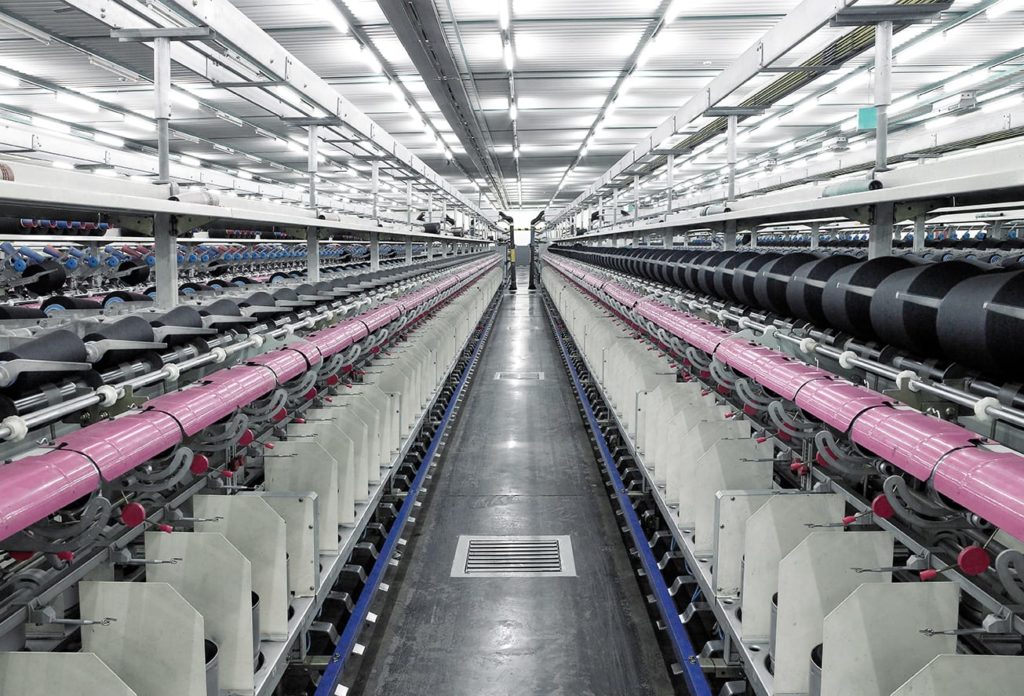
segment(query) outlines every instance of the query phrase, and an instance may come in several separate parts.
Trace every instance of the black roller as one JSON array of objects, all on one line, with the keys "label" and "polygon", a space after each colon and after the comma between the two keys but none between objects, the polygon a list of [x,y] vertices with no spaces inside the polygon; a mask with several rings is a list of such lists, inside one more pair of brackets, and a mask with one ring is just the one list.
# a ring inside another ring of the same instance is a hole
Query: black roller
[{"label": "black roller", "polygon": [[30,291],[37,295],[44,295],[59,291],[64,285],[67,279],[66,271],[63,265],[53,259],[47,259],[40,262],[30,263],[22,273],[22,278],[33,278],[24,286]]},{"label": "black roller", "polygon": [[179,288],[179,294],[184,295],[188,295],[203,292],[208,292],[216,290],[214,286],[207,284],[190,282],[182,284]]},{"label": "black roller", "polygon": [[1024,378],[1024,362],[1020,358],[1020,344],[1024,331],[1024,271],[985,273],[962,281],[948,292],[938,310],[937,327],[939,346],[947,358],[996,377],[1003,381],[1018,381]]},{"label": "black roller", "polygon": [[838,270],[859,262],[856,257],[843,254],[838,254],[806,263],[794,271],[786,290],[787,304],[793,316],[826,328],[828,324],[822,303],[824,289],[828,281]]},{"label": "black roller", "polygon": [[[61,329],[46,333],[19,345],[8,351],[0,353],[0,363],[20,359],[47,361],[87,363],[87,354],[84,341],[71,331]],[[67,372],[51,372],[23,372],[11,387],[13,389],[52,382],[68,374]]]},{"label": "black roller", "polygon": [[754,282],[761,269],[779,257],[777,253],[769,252],[755,256],[737,266],[733,275],[733,295],[738,302],[753,307],[757,307],[757,301],[754,291]]},{"label": "black roller", "polygon": [[105,307],[124,302],[151,302],[154,300],[146,294],[123,291],[116,291],[108,294],[103,300],[103,306]]},{"label": "black roller", "polygon": [[[117,321],[99,324],[94,331],[86,335],[83,340],[87,342],[93,341],[110,340],[136,341],[153,343],[155,339],[153,328],[146,320],[139,316],[129,316]],[[112,349],[104,353],[98,365],[114,365],[152,350],[151,347],[140,348]]]},{"label": "black roller", "polygon": [[914,265],[910,258],[888,256],[860,262],[846,267],[833,274],[827,283],[823,293],[822,304],[825,315],[830,325],[840,330],[867,340],[877,339],[871,324],[870,308],[873,296],[879,284],[890,275]]},{"label": "black roller", "polygon": [[119,273],[123,273],[122,279],[125,284],[132,285],[140,285],[149,281],[151,269],[145,262],[139,259],[130,258],[120,263],[118,268]]},{"label": "black roller", "polygon": [[794,252],[779,257],[762,267],[754,279],[753,290],[757,305],[763,309],[785,316],[791,314],[787,298],[787,288],[793,272],[805,264],[814,261],[819,258],[816,254],[803,252]]},{"label": "black roller", "polygon": [[54,311],[71,310],[100,310],[103,308],[102,304],[93,300],[57,295],[46,300],[41,304],[40,309],[48,314]]},{"label": "black roller", "polygon": [[985,273],[990,267],[979,263],[964,261],[951,261],[912,267],[895,272],[879,283],[870,308],[871,324],[876,334],[882,341],[919,354],[930,354],[938,343],[937,320],[940,304],[951,290],[964,280]]},{"label": "black roller", "polygon": [[751,259],[759,255],[759,252],[749,251],[731,253],[715,268],[712,288],[716,297],[725,300],[738,301],[733,291],[733,277],[736,268]]},{"label": "black roller", "polygon": [[240,301],[239,306],[244,307],[274,307],[275,305],[274,297],[270,293],[264,292],[256,292]]},{"label": "black roller", "polygon": [[46,315],[42,310],[31,307],[5,305],[0,307],[0,320],[4,320],[41,319],[46,318]]}]

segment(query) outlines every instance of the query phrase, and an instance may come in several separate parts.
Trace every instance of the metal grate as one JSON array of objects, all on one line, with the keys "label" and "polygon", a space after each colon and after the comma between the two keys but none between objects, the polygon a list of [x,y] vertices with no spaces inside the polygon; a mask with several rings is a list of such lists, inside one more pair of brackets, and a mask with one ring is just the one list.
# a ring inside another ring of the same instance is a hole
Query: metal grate
[{"label": "metal grate", "polygon": [[570,537],[566,535],[556,536],[470,536],[464,535],[459,538],[451,573],[451,577],[575,577],[576,573]]},{"label": "metal grate", "polygon": [[500,371],[495,373],[494,380],[545,380],[545,372],[514,372]]}]

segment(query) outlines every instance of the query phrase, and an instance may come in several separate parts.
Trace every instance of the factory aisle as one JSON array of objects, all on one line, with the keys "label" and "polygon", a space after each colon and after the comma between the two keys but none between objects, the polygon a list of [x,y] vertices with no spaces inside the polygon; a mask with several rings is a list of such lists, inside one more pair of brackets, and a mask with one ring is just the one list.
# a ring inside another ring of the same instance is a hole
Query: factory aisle
[{"label": "factory aisle", "polygon": [[[520,271],[518,294],[505,299],[473,384],[434,478],[426,483],[434,489],[417,519],[395,588],[396,596],[374,637],[354,693],[383,696],[614,695],[673,694],[666,668],[632,570],[538,293],[526,293],[527,277]],[[450,577],[460,535],[569,535],[574,557],[576,577]],[[495,379],[498,372],[543,372],[543,379]]]}]

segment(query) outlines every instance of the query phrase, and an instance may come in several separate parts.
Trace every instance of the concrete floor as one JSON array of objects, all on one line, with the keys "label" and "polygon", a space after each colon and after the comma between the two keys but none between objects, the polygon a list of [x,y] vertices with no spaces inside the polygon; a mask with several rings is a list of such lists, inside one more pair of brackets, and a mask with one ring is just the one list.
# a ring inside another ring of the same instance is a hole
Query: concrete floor
[{"label": "concrete floor", "polygon": [[[668,694],[674,693],[580,417],[538,294],[526,293],[527,279],[521,268],[518,294],[506,298],[436,474],[426,483],[433,488],[427,505],[419,511],[393,590],[393,603],[381,617],[353,693],[375,695],[497,696],[501,695],[592,696]],[[464,534],[503,535],[570,535],[578,577],[450,578],[457,541]],[[497,371],[541,371],[545,380],[495,380]]]}]

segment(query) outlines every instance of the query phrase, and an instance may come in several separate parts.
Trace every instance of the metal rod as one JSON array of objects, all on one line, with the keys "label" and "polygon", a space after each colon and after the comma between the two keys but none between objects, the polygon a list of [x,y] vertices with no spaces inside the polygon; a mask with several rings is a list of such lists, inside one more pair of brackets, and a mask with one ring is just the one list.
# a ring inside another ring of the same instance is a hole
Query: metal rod
[{"label": "metal rod", "polygon": [[727,117],[727,150],[728,172],[728,186],[727,201],[735,200],[736,169],[737,157],[737,129],[738,119],[737,115],[733,114]]},{"label": "metal rod", "polygon": [[888,107],[891,103],[892,48],[893,21],[883,21],[876,26],[875,45],[876,49],[875,62],[875,103],[877,119],[876,128],[876,162],[873,174],[887,170]]}]

